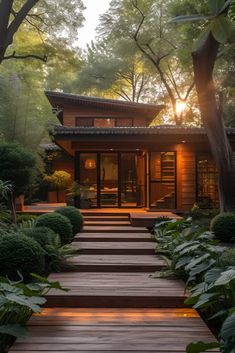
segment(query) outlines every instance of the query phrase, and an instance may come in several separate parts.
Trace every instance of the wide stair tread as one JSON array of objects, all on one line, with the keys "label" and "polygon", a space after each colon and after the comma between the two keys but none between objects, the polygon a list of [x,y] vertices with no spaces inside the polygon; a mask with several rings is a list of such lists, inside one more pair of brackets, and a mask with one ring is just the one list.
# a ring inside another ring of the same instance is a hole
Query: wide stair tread
[{"label": "wide stair tread", "polygon": [[112,234],[108,233],[82,233],[84,232],[77,234],[74,239],[74,242],[98,242],[96,241],[103,242],[152,242],[152,241],[149,234],[147,233],[116,233]]},{"label": "wide stair tread", "polygon": [[[198,341],[198,337],[205,342],[215,342],[215,339],[195,310],[191,309],[129,309],[121,308],[117,309],[93,308],[75,308],[71,309],[63,308],[59,309],[53,308],[43,310],[41,315],[34,316],[30,319],[29,324],[30,337],[18,339],[10,351],[12,353],[37,353],[41,352],[46,353],[58,352],[63,353],[73,352],[78,353],[98,352],[113,353],[128,353],[132,352],[147,353],[185,353],[187,345],[193,341]],[[218,352],[218,349],[211,349],[210,352]]]},{"label": "wide stair tread", "polygon": [[79,249],[81,254],[118,254],[123,255],[127,254],[132,255],[143,255],[154,254],[156,245],[150,241],[150,243],[146,242],[135,242],[137,243],[129,242],[131,243],[125,242],[113,242],[73,242],[73,246]]},{"label": "wide stair tread", "polygon": [[95,220],[89,221],[85,220],[84,224],[88,226],[97,226],[95,225],[102,226],[112,226],[116,227],[123,226],[127,226],[131,227],[131,224],[129,220],[125,221],[113,221],[107,220]]},{"label": "wide stair tread", "polygon": [[46,297],[47,301],[46,306],[49,307],[156,307],[185,307],[184,301],[186,297],[184,290],[184,283],[176,279],[154,278],[150,277],[150,273],[113,273],[81,272],[67,272],[65,273],[53,274],[49,276],[49,280],[54,281],[59,281],[62,286],[68,288],[70,292],[63,292],[56,290],[50,290]]},{"label": "wide stair tread", "polygon": [[130,216],[117,216],[113,215],[107,216],[93,216],[89,215],[91,216],[84,216],[84,220],[87,221],[129,221]]},{"label": "wide stair tread", "polygon": [[154,255],[116,255],[110,255],[106,254],[104,255],[98,254],[100,255],[80,255],[72,258],[67,262],[72,266],[71,271],[88,272],[108,272],[112,273],[117,272],[154,272],[161,269],[165,266],[165,262],[161,258]]},{"label": "wide stair tread", "polygon": [[145,232],[148,233],[148,231],[146,228],[142,227],[121,226],[116,226],[106,225],[108,226],[100,225],[95,226],[93,225],[85,225],[83,229],[83,232],[86,233],[92,233],[96,232],[101,233],[99,232],[114,233],[141,233]]}]

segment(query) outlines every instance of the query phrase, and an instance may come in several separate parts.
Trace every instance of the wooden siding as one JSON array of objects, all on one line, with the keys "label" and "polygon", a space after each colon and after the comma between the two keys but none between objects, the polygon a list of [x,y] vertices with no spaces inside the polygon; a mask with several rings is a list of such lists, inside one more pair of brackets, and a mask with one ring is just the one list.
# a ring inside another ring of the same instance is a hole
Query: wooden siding
[{"label": "wooden siding", "polygon": [[195,152],[189,150],[183,149],[181,153],[181,206],[182,210],[190,210],[196,200],[196,157]]}]

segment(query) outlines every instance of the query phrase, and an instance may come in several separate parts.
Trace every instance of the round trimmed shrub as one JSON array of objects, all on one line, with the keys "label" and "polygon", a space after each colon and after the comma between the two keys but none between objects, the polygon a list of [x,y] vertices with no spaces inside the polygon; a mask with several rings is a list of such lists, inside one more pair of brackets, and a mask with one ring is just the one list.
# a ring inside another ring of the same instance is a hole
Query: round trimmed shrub
[{"label": "round trimmed shrub", "polygon": [[220,240],[222,242],[230,243],[234,243],[235,241],[235,214],[231,213],[220,213],[212,219],[210,228],[212,232],[214,232],[216,238]]},{"label": "round trimmed shrub", "polygon": [[35,224],[35,227],[47,227],[54,231],[54,232],[60,236],[62,244],[66,244],[71,243],[73,239],[72,226],[68,218],[58,213],[53,212],[55,213],[47,213],[40,216],[38,218]]},{"label": "round trimmed shrub", "polygon": [[66,207],[62,207],[57,209],[55,212],[67,217],[70,221],[72,225],[73,229],[73,234],[74,236],[82,230],[83,226],[83,217],[79,210],[76,208],[72,206],[68,206]]},{"label": "round trimmed shrub", "polygon": [[219,266],[224,267],[235,266],[235,248],[231,248],[226,250],[225,250],[221,256],[220,255],[219,262]]},{"label": "round trimmed shrub", "polygon": [[56,237],[56,233],[51,229],[47,227],[35,227],[33,228],[27,229],[23,229],[22,232],[27,236],[36,240],[44,249],[45,245],[52,245],[53,243],[53,241]]},{"label": "round trimmed shrub", "polygon": [[44,251],[40,245],[34,240],[21,233],[14,233],[10,234],[6,234],[0,237],[0,276],[6,276],[12,280],[19,280],[18,270],[23,276],[25,282],[30,282],[32,279],[30,273],[35,273],[40,275],[44,274],[45,270],[45,260]]}]

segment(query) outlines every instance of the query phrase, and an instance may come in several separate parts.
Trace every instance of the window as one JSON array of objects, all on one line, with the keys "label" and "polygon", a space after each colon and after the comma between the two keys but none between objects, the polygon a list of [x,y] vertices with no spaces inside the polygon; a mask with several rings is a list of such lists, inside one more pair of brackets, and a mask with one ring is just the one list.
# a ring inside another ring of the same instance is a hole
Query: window
[{"label": "window", "polygon": [[94,121],[94,126],[100,128],[110,128],[115,127],[115,119],[105,118],[95,118]]},{"label": "window", "polygon": [[93,119],[91,118],[83,118],[77,117],[76,120],[76,126],[79,127],[92,127],[93,125]]},{"label": "window", "polygon": [[197,201],[200,205],[201,208],[215,208],[219,207],[218,189],[217,182],[217,173],[215,164],[211,156],[207,154],[200,153],[197,157]]},{"label": "window", "polygon": [[173,209],[176,207],[175,196],[175,183],[176,175],[175,171],[176,165],[176,159],[175,152],[151,152],[150,169],[150,201],[151,207],[159,209]]}]

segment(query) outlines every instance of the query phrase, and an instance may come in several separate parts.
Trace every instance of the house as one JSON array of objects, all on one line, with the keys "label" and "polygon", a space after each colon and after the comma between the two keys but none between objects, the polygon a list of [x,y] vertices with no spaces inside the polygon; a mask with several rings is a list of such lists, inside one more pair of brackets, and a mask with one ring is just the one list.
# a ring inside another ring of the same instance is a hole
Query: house
[{"label": "house", "polygon": [[[99,208],[115,207],[132,208],[146,208],[154,210],[189,211],[196,201],[207,207],[218,207],[218,194],[216,168],[210,152],[207,136],[203,128],[170,126],[172,125],[150,126],[153,121],[164,106],[160,105],[133,103],[124,101],[82,96],[57,92],[46,91],[45,93],[61,125],[55,126],[52,133],[54,141],[64,152],[69,158],[58,162],[53,168],[67,170],[82,188],[80,206]],[[235,147],[235,129],[227,129],[231,144]]]}]

